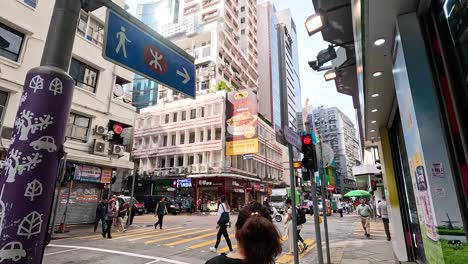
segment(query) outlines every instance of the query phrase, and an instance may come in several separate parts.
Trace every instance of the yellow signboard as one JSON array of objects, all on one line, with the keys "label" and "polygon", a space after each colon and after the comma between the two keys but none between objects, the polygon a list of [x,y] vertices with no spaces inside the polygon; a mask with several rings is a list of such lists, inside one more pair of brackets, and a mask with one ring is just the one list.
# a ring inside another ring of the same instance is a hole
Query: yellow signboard
[{"label": "yellow signboard", "polygon": [[242,155],[246,154],[257,153],[258,151],[258,139],[248,139],[246,140],[242,140],[226,142],[226,154],[227,156],[238,155]]}]

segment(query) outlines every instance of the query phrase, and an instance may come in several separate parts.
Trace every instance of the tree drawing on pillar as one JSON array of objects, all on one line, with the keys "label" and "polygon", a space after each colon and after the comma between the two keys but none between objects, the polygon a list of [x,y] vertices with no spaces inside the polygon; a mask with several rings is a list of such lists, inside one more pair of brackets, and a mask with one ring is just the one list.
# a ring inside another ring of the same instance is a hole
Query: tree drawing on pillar
[{"label": "tree drawing on pillar", "polygon": [[33,235],[39,234],[41,231],[43,221],[42,217],[43,216],[36,211],[33,211],[25,217],[23,219],[18,227],[17,235],[22,236],[27,236],[28,240]]},{"label": "tree drawing on pillar", "polygon": [[42,158],[43,156],[38,153],[34,153],[30,156],[24,157],[20,156],[23,154],[19,150],[11,149],[11,152],[5,162],[5,169],[7,176],[6,182],[11,183],[15,182],[16,176],[21,175],[26,171],[30,171],[34,169],[37,165],[42,162]]},{"label": "tree drawing on pillar", "polygon": [[49,125],[53,124],[53,117],[48,114],[41,117],[34,117],[34,113],[27,110],[23,110],[20,115],[20,117],[15,122],[15,126],[20,134],[19,140],[23,141],[28,140],[29,133],[34,134],[37,130],[41,131],[48,127]]},{"label": "tree drawing on pillar", "polygon": [[24,194],[25,197],[30,197],[30,201],[33,202],[35,197],[42,195],[43,191],[42,183],[37,180],[33,180],[33,181],[27,184],[27,187]]},{"label": "tree drawing on pillar", "polygon": [[3,185],[2,190],[0,194],[0,240],[1,238],[3,228],[4,218],[6,214],[6,208],[5,204],[2,199],[5,185]]}]

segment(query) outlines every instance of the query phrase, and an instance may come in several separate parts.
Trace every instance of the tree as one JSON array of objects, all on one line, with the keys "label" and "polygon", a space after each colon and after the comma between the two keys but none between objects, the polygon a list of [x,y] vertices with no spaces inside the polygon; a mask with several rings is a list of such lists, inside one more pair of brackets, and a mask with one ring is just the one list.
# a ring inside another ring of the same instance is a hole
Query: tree
[{"label": "tree", "polygon": [[37,131],[41,131],[48,127],[49,125],[53,124],[53,117],[48,114],[38,118],[33,118],[34,115],[35,114],[28,110],[23,110],[20,115],[21,116],[15,120],[15,126],[18,130],[20,134],[19,140],[23,141],[27,140],[30,133],[33,134]]},{"label": "tree", "polygon": [[6,182],[11,183],[15,182],[16,175],[22,175],[24,171],[29,171],[35,168],[37,164],[42,163],[42,156],[38,153],[34,153],[30,156],[22,157],[22,152],[11,148],[11,152],[5,162],[5,171],[8,177]]},{"label": "tree", "polygon": [[23,236],[27,236],[29,238],[28,239],[33,235],[39,234],[41,230],[43,221],[42,217],[43,216],[36,211],[33,211],[25,217],[23,219],[18,227],[17,235]]}]

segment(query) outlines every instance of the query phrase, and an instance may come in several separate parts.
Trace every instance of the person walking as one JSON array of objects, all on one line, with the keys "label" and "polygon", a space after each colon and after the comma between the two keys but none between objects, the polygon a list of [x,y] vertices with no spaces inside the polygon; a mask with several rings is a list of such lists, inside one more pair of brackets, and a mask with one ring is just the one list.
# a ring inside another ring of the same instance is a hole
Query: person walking
[{"label": "person walking", "polygon": [[[288,198],[285,203],[286,203],[287,211],[287,219],[285,223],[287,226],[289,242],[290,249],[290,253],[294,253],[293,229],[292,223],[293,211],[291,198]],[[307,250],[308,246],[303,239],[300,234],[301,230],[302,230],[303,224],[300,220],[299,215],[300,213],[298,208],[296,206],[297,226],[297,236],[302,246],[301,249],[301,251]]]},{"label": "person walking", "polygon": [[96,211],[95,221],[94,228],[94,232],[96,232],[99,223],[101,220],[102,232],[103,233],[104,233],[106,229],[106,214],[107,200],[106,198],[102,198],[100,202],[97,206]]},{"label": "person walking", "polygon": [[314,211],[313,210],[313,200],[312,202],[311,198],[310,196],[308,202],[307,200],[307,205],[309,208],[310,212],[310,216],[313,216]]},{"label": "person walking", "polygon": [[206,264],[274,264],[276,257],[280,255],[282,251],[281,236],[279,232],[274,224],[267,208],[256,202],[251,202],[240,210],[235,226],[236,230],[235,235],[238,242],[238,247],[236,252],[232,252],[228,254],[222,254],[207,261]]},{"label": "person walking", "polygon": [[379,216],[381,217],[384,225],[384,229],[387,237],[387,241],[391,241],[391,237],[389,227],[389,218],[387,205],[386,198],[382,196],[382,200],[378,205]]},{"label": "person walking", "polygon": [[117,228],[119,232],[126,232],[126,230],[124,226],[124,220],[125,216],[129,210],[128,211],[129,206],[128,203],[124,203],[120,208],[118,212]]},{"label": "person walking", "polygon": [[164,197],[163,196],[156,206],[155,211],[155,216],[159,217],[158,218],[158,220],[154,225],[154,226],[156,230],[158,225],[159,225],[161,230],[162,228],[164,215],[168,214],[168,212],[166,204],[166,198]]},{"label": "person walking", "polygon": [[343,213],[344,203],[342,200],[343,199],[339,199],[338,203],[337,204],[337,208],[341,218],[343,217]]},{"label": "person walking", "polygon": [[224,237],[229,248],[229,251],[232,252],[233,251],[231,241],[228,233],[227,228],[230,227],[230,220],[229,215],[230,209],[229,205],[226,201],[226,197],[223,195],[221,198],[219,205],[218,203],[217,222],[217,227],[218,231],[215,246],[210,248],[210,251],[215,252],[216,252],[221,240],[221,236],[225,236]]},{"label": "person walking", "polygon": [[365,232],[364,236],[370,237],[370,216],[372,211],[369,205],[366,204],[366,200],[363,198],[360,199],[360,203],[357,207],[356,210],[358,214],[361,218],[361,223],[363,228]]},{"label": "person walking", "polygon": [[113,222],[116,217],[118,213],[117,206],[117,202],[115,199],[111,199],[108,203],[106,210],[106,228],[102,235],[105,238],[107,234],[107,238],[110,239],[112,238],[111,234],[111,230],[113,223]]},{"label": "person walking", "polygon": [[126,225],[127,227],[133,224],[133,220],[135,216],[137,209],[135,204],[134,202],[132,206],[130,211],[130,207],[128,210],[128,216],[126,221]]}]

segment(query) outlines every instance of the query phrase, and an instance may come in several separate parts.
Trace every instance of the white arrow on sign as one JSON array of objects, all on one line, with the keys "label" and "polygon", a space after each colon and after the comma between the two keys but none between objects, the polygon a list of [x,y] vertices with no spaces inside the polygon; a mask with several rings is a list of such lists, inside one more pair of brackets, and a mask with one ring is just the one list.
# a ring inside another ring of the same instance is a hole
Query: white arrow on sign
[{"label": "white arrow on sign", "polygon": [[190,76],[187,71],[183,66],[182,68],[184,72],[182,72],[178,70],[175,72],[180,76],[184,78],[185,79],[181,82],[184,84],[188,83],[190,80]]}]

